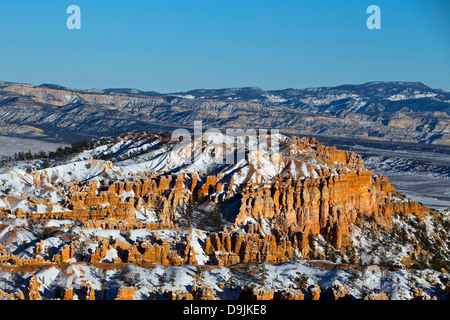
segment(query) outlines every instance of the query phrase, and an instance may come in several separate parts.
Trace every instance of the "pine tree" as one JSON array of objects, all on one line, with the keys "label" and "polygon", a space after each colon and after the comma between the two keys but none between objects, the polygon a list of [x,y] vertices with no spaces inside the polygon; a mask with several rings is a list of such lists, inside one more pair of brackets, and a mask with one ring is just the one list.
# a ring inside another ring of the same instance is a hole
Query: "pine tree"
[{"label": "pine tree", "polygon": [[297,275],[294,279],[294,280],[299,288],[302,289],[306,289],[308,286],[308,281],[309,277],[305,274],[298,272],[297,271]]},{"label": "pine tree", "polygon": [[157,287],[161,290],[165,284],[165,275],[164,273],[158,278],[158,282]]},{"label": "pine tree", "polygon": [[222,217],[220,204],[219,204],[211,211],[210,216],[210,221],[212,226],[215,231],[220,230],[222,227]]},{"label": "pine tree", "polygon": [[45,258],[48,260],[50,260],[53,254],[53,250],[52,247],[48,246],[47,246],[44,251],[45,253]]},{"label": "pine tree", "polygon": [[366,275],[367,270],[366,266],[363,266],[362,271],[362,281],[361,294],[363,298],[369,293],[369,289],[366,282],[367,282],[367,273]]},{"label": "pine tree", "polygon": [[235,270],[230,268],[229,271],[230,276],[229,277],[226,282],[227,286],[228,286],[232,289],[235,289],[237,286],[236,272]]},{"label": "pine tree", "polygon": [[100,275],[98,275],[96,276],[100,278],[100,282],[99,299],[102,300],[107,300],[107,278],[106,269],[102,269],[102,271]]},{"label": "pine tree", "polygon": [[45,170],[45,168],[49,168],[50,167],[50,163],[48,159],[44,159],[42,163],[42,166]]},{"label": "pine tree", "polygon": [[264,264],[263,264],[260,269],[259,272],[259,278],[257,282],[260,286],[264,286],[268,277],[268,271]]},{"label": "pine tree", "polygon": [[83,261],[84,260],[87,253],[87,246],[86,242],[82,241],[81,241],[78,246],[78,253],[79,251],[81,261]]},{"label": "pine tree", "polygon": [[348,279],[348,283],[351,288],[355,288],[356,280],[359,278],[357,273],[356,270],[352,269],[350,272],[351,275],[350,276]]},{"label": "pine tree", "polygon": [[186,202],[182,203],[180,207],[180,214],[182,218],[186,221],[188,227],[190,227],[192,224],[193,213],[194,213],[196,206],[194,202],[190,197]]},{"label": "pine tree", "polygon": [[173,270],[170,274],[169,279],[169,283],[170,281],[171,286],[174,286],[175,282],[175,278],[176,276],[174,271]]},{"label": "pine tree", "polygon": [[204,274],[203,268],[202,268],[198,266],[197,265],[195,272],[195,273],[198,277],[203,278]]}]

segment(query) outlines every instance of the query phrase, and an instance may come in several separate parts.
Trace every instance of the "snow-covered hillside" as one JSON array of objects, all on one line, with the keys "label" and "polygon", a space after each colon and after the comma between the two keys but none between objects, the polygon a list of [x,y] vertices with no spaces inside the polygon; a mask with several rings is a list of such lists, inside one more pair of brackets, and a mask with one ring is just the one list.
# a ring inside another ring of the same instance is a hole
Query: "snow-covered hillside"
[{"label": "snow-covered hillside", "polygon": [[[387,180],[365,169],[359,155],[326,147],[311,139],[295,139],[280,135],[231,138],[217,133],[205,133],[202,140],[174,142],[160,136],[130,134],[60,158],[52,158],[50,167],[29,171],[26,167],[39,168],[42,158],[18,163],[0,173],[0,299],[85,299],[90,298],[179,299],[189,296],[195,299],[257,299],[272,297],[314,299],[319,289],[321,299],[350,298],[445,299],[449,293],[448,260],[448,217],[428,210],[392,192]],[[341,205],[350,212],[342,212],[338,199],[329,201],[330,220],[315,234],[306,232],[311,226],[295,231],[296,226],[323,209],[330,193],[346,194],[339,185],[346,179],[347,192],[356,192]],[[393,208],[391,212],[370,215],[357,212],[366,208]],[[229,150],[237,155],[235,161],[226,161]],[[368,191],[357,183],[368,183],[371,190],[362,198]],[[282,220],[289,214],[299,220]],[[337,219],[344,219],[342,224],[330,224]],[[342,237],[340,228],[349,228]],[[283,232],[284,221],[291,221]],[[247,155],[238,160],[239,153]],[[330,188],[323,188],[327,180]],[[294,200],[295,193],[302,196]]]}]

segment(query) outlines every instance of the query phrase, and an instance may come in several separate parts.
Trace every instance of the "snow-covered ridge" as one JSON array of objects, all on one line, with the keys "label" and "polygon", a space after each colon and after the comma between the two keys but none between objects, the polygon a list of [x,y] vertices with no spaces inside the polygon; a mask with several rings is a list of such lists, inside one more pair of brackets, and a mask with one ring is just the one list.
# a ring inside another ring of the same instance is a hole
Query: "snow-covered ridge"
[{"label": "snow-covered ridge", "polygon": [[[372,138],[393,139],[397,141],[441,144],[448,145],[448,136],[438,136],[448,131],[448,114],[450,97],[447,90],[431,88],[422,83],[392,82],[372,82],[367,84],[303,89],[265,90],[258,88],[203,89],[164,94],[130,89],[76,90],[54,85],[33,86],[20,84],[5,84],[0,89],[0,93],[6,97],[0,113],[0,117],[8,127],[8,134],[23,134],[30,132],[29,128],[41,128],[39,134],[54,135],[45,129],[50,120],[60,136],[72,135],[76,137],[95,136],[135,130],[145,130],[162,126],[191,126],[194,121],[202,120],[210,127],[224,128],[231,127],[263,126],[267,128],[277,128],[305,133],[313,132],[329,135],[342,135]],[[404,110],[408,110],[409,116],[418,124],[414,130],[402,129],[392,125],[388,121]],[[340,123],[334,120],[348,118],[350,111],[355,119],[362,119],[372,122],[370,126],[354,121],[352,126],[344,122]],[[313,117],[314,121],[301,121],[308,117]],[[432,112],[440,112],[441,116],[436,117]],[[434,125],[437,117],[440,125]]]},{"label": "snow-covered ridge", "polygon": [[407,94],[401,94],[403,93],[393,95],[387,98],[387,100],[394,101],[406,100],[410,99],[414,99],[429,98],[435,97],[439,94],[435,93],[423,93],[415,92],[417,93]]},{"label": "snow-covered ridge", "polygon": [[[222,174],[228,182],[233,180],[236,185],[249,182],[263,184],[272,180],[278,175],[288,175],[294,179],[314,179],[318,177],[318,171],[325,169],[329,171],[332,176],[337,174],[337,167],[345,167],[345,164],[326,163],[313,156],[314,151],[306,151],[292,145],[279,147],[279,144],[287,141],[288,137],[278,134],[274,135],[242,136],[232,137],[219,133],[205,133],[202,137],[202,143],[198,140],[186,141],[176,143],[157,137],[150,141],[146,138],[128,138],[121,140],[73,155],[64,163],[48,168],[27,173],[23,169],[15,168],[0,175],[0,195],[20,197],[25,195],[42,196],[48,196],[48,192],[61,182],[65,184],[77,181],[86,182],[92,180],[114,179],[121,180],[127,179],[145,172],[160,173],[202,172],[206,174]],[[3,198],[0,202],[0,208],[11,207],[12,203],[8,206],[7,201]],[[268,139],[277,140],[273,147],[268,146]],[[227,157],[230,153],[237,156],[232,158],[232,163]],[[41,182],[40,188],[35,185],[36,178]],[[100,160],[107,156],[109,160]],[[238,154],[244,158],[238,159]]]},{"label": "snow-covered ridge", "polygon": [[[354,251],[335,249],[324,233],[307,239],[314,252],[312,257],[298,247],[291,247],[295,255],[279,264],[256,263],[246,268],[229,264],[214,265],[220,255],[238,258],[239,253],[226,249],[227,237],[240,236],[247,237],[246,247],[256,256],[265,250],[251,249],[252,245],[268,242],[267,250],[281,241],[291,241],[290,235],[283,234],[278,241],[273,217],[246,215],[244,223],[233,226],[228,222],[223,229],[210,229],[195,222],[187,227],[174,218],[174,224],[158,225],[165,216],[181,217],[193,191],[189,186],[195,175],[182,173],[203,173],[197,176],[200,188],[212,179],[226,188],[212,188],[204,202],[198,204],[193,214],[195,218],[206,216],[209,208],[217,208],[215,200],[221,201],[221,206],[233,208],[233,202],[227,204],[217,195],[248,195],[247,191],[263,191],[267,185],[274,186],[277,182],[299,180],[306,185],[314,179],[346,174],[371,178],[357,155],[325,146],[311,139],[273,135],[269,138],[264,135],[230,137],[219,133],[205,132],[200,140],[186,140],[175,142],[163,137],[132,134],[72,155],[65,160],[57,161],[48,168],[28,172],[17,167],[0,175],[0,212],[3,218],[0,228],[0,264],[42,264],[44,268],[13,274],[6,268],[0,270],[0,291],[18,293],[33,280],[41,282],[37,291],[41,297],[56,299],[59,287],[73,289],[74,299],[83,299],[81,286],[89,286],[98,295],[105,294],[114,299],[120,287],[133,287],[134,299],[146,299],[156,295],[156,299],[166,299],[165,290],[190,295],[196,286],[206,286],[220,299],[237,299],[247,286],[254,286],[258,290],[296,290],[300,293],[299,274],[305,287],[317,285],[323,290],[344,284],[352,298],[364,298],[369,292],[382,290],[393,299],[411,298],[409,279],[415,279],[426,297],[443,297],[439,290],[445,281],[438,269],[425,269],[413,274],[404,268],[414,247],[411,241],[419,234],[420,246],[425,247],[427,242],[437,245],[445,230],[430,217],[420,220],[412,214],[407,218],[394,213],[391,220],[394,229],[402,230],[403,243],[390,228],[376,227],[378,222],[362,216],[358,222],[350,223],[346,240]],[[147,248],[163,248],[160,259],[175,256],[183,259],[185,265],[161,260]],[[222,246],[212,253],[206,243],[214,243],[214,236],[222,239]],[[113,215],[128,204],[131,214],[123,219]],[[386,195],[383,199],[398,203],[406,202],[404,198]],[[70,247],[70,255],[64,258],[64,267],[60,267],[61,252]],[[259,223],[261,227],[260,234],[245,230]],[[230,149],[236,156],[236,161],[226,162]],[[360,268],[350,261],[356,257],[366,267]],[[175,184],[162,184],[177,173]],[[307,204],[293,209],[293,219]],[[145,183],[156,188],[142,191]],[[194,265],[186,259],[191,255],[196,258]],[[180,190],[177,185],[178,180],[187,184]],[[88,221],[78,220],[88,211]],[[170,206],[154,205],[157,199]],[[249,203],[236,209],[253,208]],[[293,235],[305,238],[302,230]],[[312,212],[308,209],[301,215],[308,216]],[[444,240],[441,248],[448,251]],[[239,152],[247,155],[238,159]],[[141,253],[149,253],[143,260]],[[301,206],[302,199],[294,201]],[[263,198],[256,194],[255,201]],[[181,198],[179,203],[169,202]],[[281,200],[288,193],[281,193]],[[307,259],[316,260],[310,264]]]}]

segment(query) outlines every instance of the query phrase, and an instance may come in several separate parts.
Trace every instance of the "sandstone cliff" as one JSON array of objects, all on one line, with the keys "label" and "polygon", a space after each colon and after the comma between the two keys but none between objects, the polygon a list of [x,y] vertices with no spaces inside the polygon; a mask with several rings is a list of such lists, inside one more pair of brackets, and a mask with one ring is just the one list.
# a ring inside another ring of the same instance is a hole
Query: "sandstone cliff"
[{"label": "sandstone cliff", "polygon": [[[350,266],[368,262],[367,255],[372,254],[381,246],[376,262],[386,269],[431,265],[436,269],[446,268],[448,234],[444,224],[428,208],[398,195],[388,178],[367,170],[358,154],[325,146],[313,138],[283,137],[276,163],[266,155],[256,152],[237,164],[204,164],[205,158],[194,164],[183,164],[179,156],[180,151],[160,140],[154,140],[154,154],[145,161],[128,165],[96,160],[80,160],[28,174],[20,171],[11,172],[0,181],[5,186],[12,182],[11,191],[0,193],[0,264],[9,272],[27,271],[27,280],[14,279],[32,299],[42,299],[41,294],[48,294],[49,287],[39,282],[35,274],[41,267],[56,267],[63,275],[67,266],[81,266],[75,277],[82,288],[64,284],[51,298],[92,300],[102,296],[100,288],[111,279],[123,279],[114,290],[114,298],[129,300],[144,287],[124,277],[106,275],[108,270],[121,270],[132,266],[158,272],[150,284],[156,286],[155,279],[161,279],[160,288],[151,292],[167,299],[220,299],[228,294],[238,296],[232,285],[221,279],[222,292],[203,283],[201,268],[238,268],[251,265],[278,265],[297,261],[318,259]],[[351,297],[349,286],[340,284],[326,289],[310,283],[301,290],[297,287],[269,289],[262,286],[246,290],[241,282],[242,297],[259,300],[346,299]],[[163,278],[163,268],[186,268],[189,279],[195,279],[195,286],[180,288]],[[102,277],[102,283],[84,279],[91,275],[82,266],[94,267]],[[17,291],[3,292],[1,296],[13,299],[22,297]],[[423,292],[413,291],[411,298],[422,299],[429,298]],[[184,144],[206,150],[209,142]],[[383,294],[374,292],[368,299],[383,299]],[[396,264],[381,260],[394,255]],[[376,245],[369,237],[380,240]],[[167,281],[174,287],[168,291]],[[141,291],[140,296],[150,295]]]}]

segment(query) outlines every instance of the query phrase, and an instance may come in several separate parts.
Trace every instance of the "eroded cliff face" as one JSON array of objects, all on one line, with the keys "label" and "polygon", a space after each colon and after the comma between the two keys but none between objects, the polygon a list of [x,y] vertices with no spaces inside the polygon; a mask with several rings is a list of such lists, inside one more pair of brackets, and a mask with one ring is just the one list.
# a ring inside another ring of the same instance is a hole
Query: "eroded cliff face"
[{"label": "eroded cliff face", "polygon": [[393,207],[390,201],[390,197],[395,190],[385,177],[373,177],[372,172],[359,168],[357,172],[347,172],[334,176],[320,176],[315,179],[277,181],[267,187],[255,188],[250,187],[243,191],[243,200],[236,220],[237,224],[242,223],[250,217],[256,220],[267,219],[275,220],[277,226],[291,234],[299,232],[305,235],[331,234],[335,237],[339,248],[342,244],[342,237],[348,234],[348,224],[354,222],[358,215],[374,215],[383,218],[389,218]]},{"label": "eroded cliff face", "polygon": [[[354,248],[352,233],[361,221],[370,221],[373,230],[386,233],[394,230],[396,217],[414,216],[420,222],[431,218],[429,209],[416,202],[400,198],[388,178],[365,169],[361,157],[355,153],[324,146],[312,138],[282,137],[282,145],[275,166],[258,154],[237,164],[227,165],[214,165],[198,171],[198,162],[190,166],[168,167],[160,164],[180,163],[174,158],[180,151],[155,152],[164,158],[153,161],[162,169],[156,170],[154,164],[141,164],[140,170],[98,160],[86,160],[18,176],[8,172],[11,181],[17,183],[12,192],[1,197],[2,204],[1,217],[5,223],[1,225],[0,263],[12,263],[19,267],[34,265],[51,266],[81,262],[96,265],[110,264],[117,267],[130,264],[142,267],[214,265],[224,267],[262,263],[277,264],[322,254],[313,248],[315,239],[326,239],[338,253],[349,254]],[[320,288],[311,287],[308,293],[297,290],[254,291],[250,293],[253,299],[303,300],[306,294],[312,300],[321,298]],[[169,291],[162,295],[168,299],[213,299],[216,293],[207,288],[197,289],[188,294]],[[33,225],[40,225],[39,238],[30,246],[18,245],[21,232],[33,232]],[[431,250],[417,245],[405,261],[414,264],[420,254],[430,254]],[[349,296],[346,287],[335,287],[325,294],[335,300]],[[136,290],[127,284],[117,292],[117,299],[132,299]],[[39,299],[39,281],[33,277],[29,282],[30,299]],[[78,289],[76,295],[88,299],[95,299],[94,289],[86,285],[82,295]],[[75,292],[68,286],[60,298],[71,299]],[[66,166],[82,168],[69,176],[62,172]],[[446,248],[445,241],[436,236],[436,245]],[[44,234],[59,239],[49,242]],[[14,228],[7,221],[16,221]],[[385,298],[374,294],[371,298]],[[18,221],[29,221],[21,225]]]},{"label": "eroded cliff face", "polygon": [[[180,227],[183,216],[179,209],[189,202],[195,202],[203,215],[207,215],[214,208],[220,207],[220,214],[228,217],[223,230],[215,230],[209,234],[203,244],[204,252],[210,256],[210,263],[222,265],[251,262],[267,262],[274,263],[287,261],[300,252],[303,256],[307,256],[310,249],[309,236],[322,235],[333,240],[336,250],[348,244],[349,226],[361,217],[372,217],[388,228],[392,213],[426,215],[429,210],[414,201],[393,201],[395,190],[387,178],[365,169],[360,156],[355,153],[327,147],[312,139],[293,137],[285,140],[278,159],[277,172],[265,176],[259,158],[233,170],[224,170],[206,175],[202,172],[182,172],[174,174],[143,172],[119,181],[108,177],[107,169],[115,170],[111,164],[106,164],[102,180],[96,180],[61,182],[53,172],[42,170],[31,174],[34,187],[57,192],[62,198],[60,202],[54,204],[51,198],[39,198],[28,195],[6,198],[9,203],[24,201],[30,209],[45,206],[45,211],[23,210],[23,206],[11,212],[18,218],[35,219],[67,219],[83,222],[83,228],[119,229],[123,231],[143,228],[154,230]],[[173,264],[177,265],[196,262],[193,248],[187,244],[181,252],[173,253],[168,244],[154,242],[147,245],[123,245],[118,248],[121,261],[146,260],[164,265]],[[53,258],[54,261],[66,261],[74,256],[76,242],[65,244]],[[91,262],[100,261],[107,250],[105,242],[91,255]],[[142,219],[143,212],[152,213],[152,219]],[[37,244],[37,255],[43,250]]]}]

